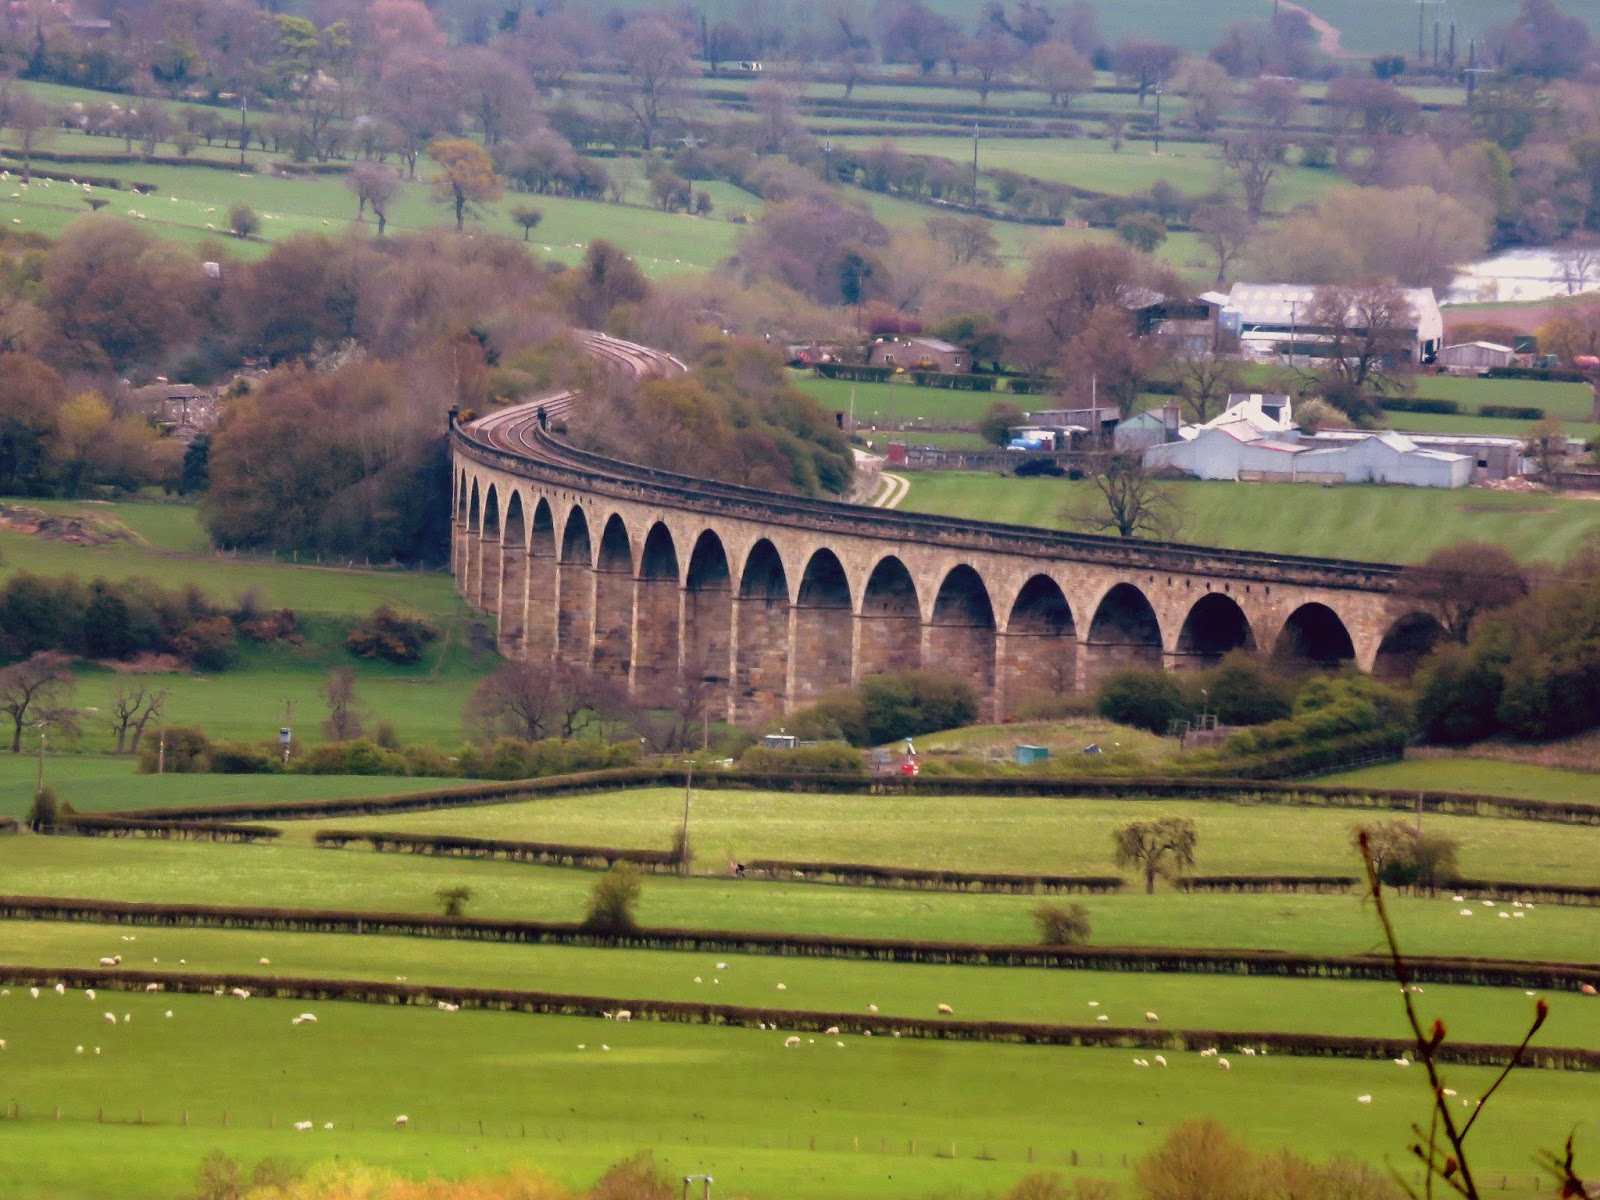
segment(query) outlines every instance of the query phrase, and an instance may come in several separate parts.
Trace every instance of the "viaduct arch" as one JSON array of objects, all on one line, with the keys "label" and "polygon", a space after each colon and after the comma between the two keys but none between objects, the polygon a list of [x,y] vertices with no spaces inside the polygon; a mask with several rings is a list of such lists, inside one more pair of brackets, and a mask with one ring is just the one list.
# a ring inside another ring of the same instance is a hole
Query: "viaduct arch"
[{"label": "viaduct arch", "polygon": [[[452,572],[468,603],[499,618],[499,648],[506,657],[566,661],[615,677],[644,699],[686,679],[710,690],[712,712],[743,724],[771,720],[828,690],[883,671],[919,667],[951,669],[975,685],[987,717],[1002,718],[1030,691],[1084,690],[1123,665],[1202,668],[1238,647],[1324,667],[1351,661],[1362,670],[1397,676],[1411,669],[1439,632],[1422,614],[1397,612],[1392,596],[1397,566],[1244,552],[1081,535],[888,511],[787,496],[654,471],[574,449],[545,429],[579,398],[565,393],[452,427],[453,509]],[[667,355],[591,333],[583,340],[600,361],[636,375],[684,369]]]}]

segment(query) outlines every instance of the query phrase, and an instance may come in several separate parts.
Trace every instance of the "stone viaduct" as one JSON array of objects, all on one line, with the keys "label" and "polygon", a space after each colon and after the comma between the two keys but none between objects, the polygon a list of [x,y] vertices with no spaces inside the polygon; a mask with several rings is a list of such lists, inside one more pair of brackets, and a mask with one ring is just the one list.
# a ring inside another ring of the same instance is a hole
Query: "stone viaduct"
[{"label": "stone viaduct", "polygon": [[[498,645],[506,658],[566,661],[614,676],[643,699],[688,679],[710,689],[712,712],[744,724],[770,720],[832,689],[880,672],[919,667],[950,669],[973,683],[987,715],[1002,718],[1030,691],[1087,690],[1109,671],[1131,664],[1181,669],[1211,664],[1236,647],[1323,666],[1352,661],[1363,670],[1403,675],[1439,632],[1431,618],[1397,608],[1391,565],[1293,557],[1082,535],[881,510],[775,494],[648,470],[573,449],[543,427],[572,397],[563,394],[451,429],[455,516],[451,571],[470,605],[498,616]],[[671,369],[666,356],[603,339],[640,359],[629,370]]]}]

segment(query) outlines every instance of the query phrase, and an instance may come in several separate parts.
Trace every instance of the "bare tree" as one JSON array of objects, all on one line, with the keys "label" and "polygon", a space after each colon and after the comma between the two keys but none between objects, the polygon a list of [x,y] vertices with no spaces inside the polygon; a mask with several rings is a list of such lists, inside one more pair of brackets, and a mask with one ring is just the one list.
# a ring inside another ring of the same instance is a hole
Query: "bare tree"
[{"label": "bare tree", "polygon": [[1557,271],[1568,295],[1572,295],[1585,290],[1586,284],[1595,276],[1596,270],[1600,265],[1600,245],[1590,238],[1578,235],[1570,243],[1555,252],[1554,259]]},{"label": "bare tree", "polygon": [[143,684],[120,686],[111,698],[110,713],[106,720],[116,738],[116,754],[131,753],[137,755],[144,731],[149,721],[162,713],[169,694],[167,689],[152,689]]},{"label": "bare tree", "polygon": [[464,724],[480,737],[511,736],[534,742],[549,737],[572,738],[596,723],[610,721],[629,707],[625,689],[618,680],[572,664],[516,661],[507,662],[476,688],[463,713]]},{"label": "bare tree", "polygon": [[1466,643],[1479,616],[1511,604],[1528,595],[1529,583],[1525,570],[1498,544],[1468,541],[1446,546],[1434,551],[1424,562],[1404,568],[1396,582],[1390,605],[1398,618],[1419,611],[1435,618],[1448,636],[1460,643]]},{"label": "bare tree", "polygon": [[359,699],[356,692],[357,679],[355,671],[349,665],[333,668],[320,691],[326,703],[328,715],[321,727],[322,736],[333,741],[347,741],[364,736],[365,707]]},{"label": "bare tree", "polygon": [[1176,537],[1182,521],[1182,508],[1171,487],[1154,476],[1144,467],[1139,453],[1105,455],[1099,473],[1093,477],[1094,491],[1084,493],[1081,500],[1067,507],[1062,516],[1074,527],[1092,532],[1113,532],[1126,539],[1144,534],[1163,539]]},{"label": "bare tree", "polygon": [[1241,363],[1214,354],[1185,351],[1175,359],[1175,371],[1182,398],[1196,422],[1203,424],[1212,416],[1213,404],[1220,413],[1230,395],[1243,387],[1243,376]]},{"label": "bare tree", "polygon": [[976,262],[982,265],[995,265],[999,242],[988,221],[981,217],[970,215],[936,215],[925,219],[925,226],[930,237],[948,251],[952,265],[965,266]]},{"label": "bare tree", "polygon": [[631,20],[616,40],[616,50],[626,81],[615,97],[637,126],[643,151],[653,150],[663,126],[678,114],[689,98],[686,82],[690,67],[689,47],[674,27],[659,16],[645,15]]},{"label": "bare tree", "polygon": [[1119,79],[1135,88],[1141,107],[1150,90],[1171,76],[1182,56],[1182,50],[1174,44],[1129,39],[1121,43],[1112,55],[1112,66]]},{"label": "bare tree", "polygon": [[1276,133],[1232,133],[1222,140],[1223,161],[1234,174],[1244,195],[1246,212],[1252,223],[1259,221],[1264,211],[1270,186],[1281,168],[1286,147],[1283,138]]},{"label": "bare tree", "polygon": [[8,93],[4,99],[4,125],[15,133],[22,162],[22,184],[31,183],[31,159],[34,151],[42,148],[55,133],[58,116],[55,109],[28,92],[14,91]]},{"label": "bare tree", "polygon": [[1377,283],[1351,286],[1326,285],[1316,289],[1303,315],[1303,329],[1319,339],[1328,376],[1350,388],[1383,390],[1395,385],[1395,376],[1408,362],[1412,348],[1411,334],[1417,319],[1402,289],[1388,284]]},{"label": "bare tree", "polygon": [[1093,90],[1095,74],[1092,62],[1068,43],[1059,41],[1046,41],[1035,48],[1027,60],[1027,74],[1036,86],[1048,93],[1051,106],[1068,107],[1074,97]]},{"label": "bare tree", "polygon": [[345,177],[345,184],[358,198],[358,221],[364,221],[366,209],[369,205],[378,221],[378,232],[381,237],[385,230],[388,208],[402,185],[398,173],[385,165],[369,161],[354,163]]},{"label": "bare tree", "polygon": [[1230,266],[1242,256],[1255,230],[1248,214],[1235,204],[1224,203],[1203,207],[1194,214],[1191,224],[1217,259],[1217,285],[1224,283]]},{"label": "bare tree", "polygon": [[29,658],[0,672],[0,712],[13,724],[12,753],[20,753],[23,728],[34,723],[60,724],[70,722],[77,716],[69,703],[76,686],[69,657],[56,651],[39,651]]},{"label": "bare tree", "polygon": [[1198,835],[1193,822],[1189,818],[1168,817],[1150,821],[1134,821],[1113,831],[1114,861],[1119,868],[1135,867],[1143,873],[1148,894],[1153,894],[1155,881],[1158,877],[1171,879],[1194,864]]}]

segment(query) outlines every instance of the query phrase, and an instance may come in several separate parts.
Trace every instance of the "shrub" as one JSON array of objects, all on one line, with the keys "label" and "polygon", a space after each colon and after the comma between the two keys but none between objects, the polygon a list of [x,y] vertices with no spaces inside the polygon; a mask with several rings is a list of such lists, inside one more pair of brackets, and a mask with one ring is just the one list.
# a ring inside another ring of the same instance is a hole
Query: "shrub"
[{"label": "shrub", "polygon": [[463,915],[466,904],[473,898],[472,888],[462,885],[450,887],[442,887],[436,890],[435,898],[440,906],[442,914],[447,917],[458,917]]},{"label": "shrub", "polygon": [[909,671],[869,677],[853,689],[834,692],[789,718],[789,731],[806,740],[829,741],[844,740],[855,746],[876,745],[973,723],[978,712],[976,695],[968,682],[951,673],[938,671]]},{"label": "shrub", "polygon": [[1539,421],[1545,419],[1545,410],[1539,407],[1492,404],[1480,405],[1477,411],[1480,417],[1487,417],[1531,421]]},{"label": "shrub", "polygon": [[400,614],[388,605],[376,608],[365,622],[350,632],[346,640],[347,648],[359,657],[380,659],[399,664],[413,663],[419,660],[426,645],[437,637],[437,630],[425,620]]},{"label": "shrub", "polygon": [[1458,863],[1459,841],[1446,836],[1422,833],[1408,821],[1396,819],[1377,825],[1358,824],[1352,828],[1352,843],[1358,845],[1362,834],[1366,835],[1370,852],[1382,883],[1390,886],[1419,888],[1431,891],[1451,883],[1459,876]]},{"label": "shrub", "polygon": [[59,824],[62,815],[61,808],[57,795],[53,788],[46,786],[36,792],[26,818],[27,827],[36,833],[49,832]]},{"label": "shrub", "polygon": [[281,751],[266,748],[243,740],[216,744],[210,751],[208,770],[212,773],[223,774],[259,774],[280,773],[283,769]]},{"label": "shrub", "polygon": [[1087,907],[1080,903],[1065,905],[1045,903],[1034,909],[1032,915],[1038,928],[1041,943],[1047,945],[1083,945],[1089,942],[1091,930]]},{"label": "shrub", "polygon": [[586,928],[600,932],[618,933],[631,931],[636,928],[635,910],[642,891],[639,874],[636,869],[625,863],[619,863],[597,880],[591,893],[584,923]]},{"label": "shrub", "polygon": [[1415,680],[1416,695],[1414,711],[1417,728],[1426,741],[1443,744],[1466,744],[1491,736],[1496,730],[1497,712],[1505,682],[1500,672],[1491,665],[1475,659],[1463,649],[1451,646],[1437,651],[1424,663]]},{"label": "shrub", "polygon": [[1288,717],[1292,711],[1289,683],[1254,656],[1237,651],[1225,657],[1220,665],[1204,677],[1207,706],[1223,725],[1257,725]]},{"label": "shrub", "polygon": [[[193,773],[207,773],[210,769],[212,743],[206,734],[198,728],[183,726],[170,726],[161,737],[145,739],[141,746],[138,771],[142,774],[154,774],[159,769],[176,774]],[[163,763],[160,747],[164,740],[165,748]]]},{"label": "shrub", "polygon": [[236,647],[237,635],[232,621],[224,616],[215,616],[193,623],[173,640],[176,651],[198,669],[205,671],[222,671],[230,664]]},{"label": "shrub", "polygon": [[772,749],[758,745],[749,747],[738,758],[739,769],[756,772],[835,773],[860,774],[865,770],[860,751],[843,741],[826,741],[816,745],[800,746],[792,750]]},{"label": "shrub", "polygon": [[1187,710],[1179,682],[1171,673],[1156,669],[1127,668],[1113,673],[1102,682],[1096,693],[1096,712],[1108,720],[1165,736],[1173,721],[1183,718]]}]

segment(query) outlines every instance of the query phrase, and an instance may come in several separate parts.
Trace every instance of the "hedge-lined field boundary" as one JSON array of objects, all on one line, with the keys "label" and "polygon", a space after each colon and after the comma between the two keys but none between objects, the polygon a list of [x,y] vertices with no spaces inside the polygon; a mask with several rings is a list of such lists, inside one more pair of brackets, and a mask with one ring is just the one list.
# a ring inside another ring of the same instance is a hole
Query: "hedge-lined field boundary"
[{"label": "hedge-lined field boundary", "polygon": [[1179,891],[1201,893],[1287,893],[1346,894],[1359,882],[1355,876],[1323,875],[1193,875],[1180,877],[1172,882]]},{"label": "hedge-lined field boundary", "polygon": [[158,820],[96,813],[92,814],[75,814],[63,819],[48,831],[53,834],[98,837],[141,837],[165,840],[181,840],[252,843],[281,838],[282,831],[270,826],[196,820]]},{"label": "hedge-lined field boundary", "polygon": [[[910,1018],[848,1012],[773,1009],[703,1003],[465,987],[442,987],[394,982],[225,974],[205,974],[109,969],[66,969],[0,964],[0,981],[12,986],[89,988],[144,991],[153,985],[168,993],[226,995],[236,987],[256,998],[417,1006],[453,1005],[477,1010],[601,1018],[626,1010],[632,1020],[765,1029],[777,1036],[800,1032],[863,1035],[1069,1047],[1133,1049],[1179,1053],[1213,1048],[1234,1054],[1246,1048],[1288,1056],[1391,1060],[1415,1051],[1410,1040],[1295,1033],[1058,1025],[1038,1023]],[[1560,1070],[1600,1071],[1600,1050],[1532,1045],[1523,1053],[1524,1066]],[[1500,1066],[1509,1060],[1516,1047],[1498,1044],[1445,1042],[1438,1050],[1439,1061],[1462,1065]]]},{"label": "hedge-lined field boundary", "polygon": [[[0,895],[0,920],[39,920],[177,928],[248,929],[289,932],[421,937],[529,944],[559,944],[606,948],[750,954],[892,962],[1186,974],[1260,975],[1291,978],[1382,980],[1392,978],[1389,959],[1382,955],[1320,955],[1229,949],[959,943],[752,931],[640,928],[624,932],[599,931],[571,923],[353,911],[137,902]],[[1600,965],[1427,956],[1406,960],[1414,981],[1426,983],[1573,991],[1600,978]]]},{"label": "hedge-lined field boundary", "polygon": [[511,862],[608,869],[620,862],[640,867],[652,872],[677,871],[682,864],[679,854],[672,850],[653,850],[480,838],[456,835],[334,829],[317,831],[313,840],[317,847],[342,850],[355,843],[365,843],[376,853],[399,852],[437,856],[494,859],[501,858]]},{"label": "hedge-lined field boundary", "polygon": [[[1378,789],[1230,778],[1011,776],[922,776],[875,779],[861,775],[791,772],[710,772],[697,775],[694,786],[707,790],[759,790],[863,795],[1048,797],[1145,800],[1172,799],[1270,805],[1400,811],[1527,820],[1559,824],[1600,825],[1600,802],[1545,801],[1495,795],[1406,789]],[[377,796],[318,800],[241,802],[212,806],[184,806],[130,810],[117,814],[125,819],[176,820],[299,820],[343,816],[375,816],[393,813],[497,804],[555,796],[654,787],[685,787],[687,778],[682,770],[639,767]]]},{"label": "hedge-lined field boundary", "polygon": [[781,881],[826,882],[855,886],[893,887],[962,892],[971,891],[1015,894],[1060,893],[1102,894],[1120,891],[1127,885],[1121,876],[1077,876],[980,872],[953,870],[907,868],[872,864],[813,862],[769,859],[757,859],[744,863],[746,876],[765,877]]}]

